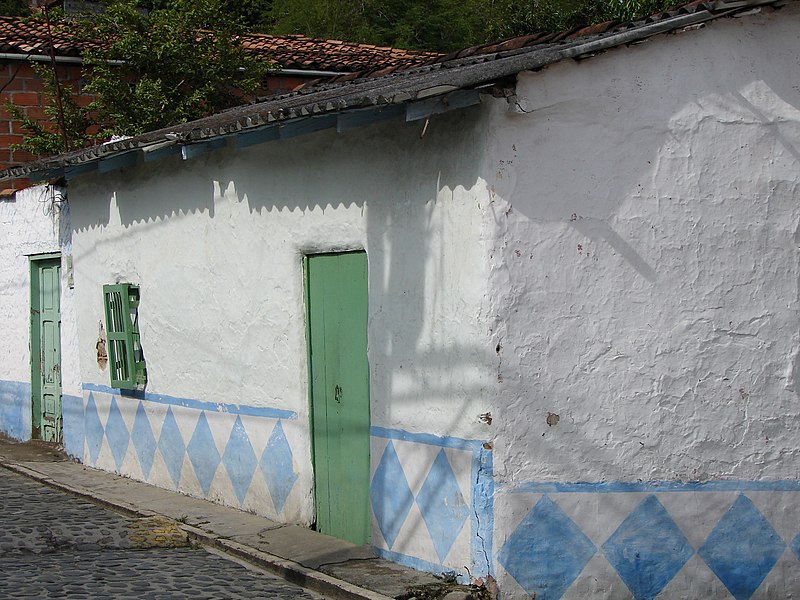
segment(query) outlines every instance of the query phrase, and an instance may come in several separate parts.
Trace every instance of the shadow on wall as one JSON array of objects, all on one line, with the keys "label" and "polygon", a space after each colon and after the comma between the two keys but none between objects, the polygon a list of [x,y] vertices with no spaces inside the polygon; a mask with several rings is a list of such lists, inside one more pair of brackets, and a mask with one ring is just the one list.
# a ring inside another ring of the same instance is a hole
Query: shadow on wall
[{"label": "shadow on wall", "polygon": [[[759,81],[746,68],[732,78],[729,71],[687,70],[703,56],[684,57],[683,64],[651,65],[639,75],[623,60],[615,67],[611,53],[602,59],[612,72],[604,82],[592,81],[594,62],[560,64],[546,72],[521,77],[527,94],[522,114],[484,118],[489,111],[503,112],[502,101],[433,118],[423,137],[421,124],[390,123],[344,134],[326,132],[237,152],[212,154],[187,164],[175,158],[106,177],[116,193],[109,213],[100,215],[84,209],[72,211],[75,231],[101,228],[118,220],[133,243],[143,230],[162,229],[182,215],[200,215],[224,229],[229,208],[219,202],[219,193],[230,190],[250,213],[270,219],[304,211],[354,206],[366,211],[366,239],[370,258],[371,352],[378,360],[370,369],[384,373],[373,385],[373,405],[394,399],[407,415],[413,405],[420,416],[410,428],[440,433],[463,431],[465,421],[476,422],[480,409],[501,399],[504,386],[531,387],[529,381],[504,382],[494,377],[501,367],[500,339],[488,329],[510,315],[462,315],[465,321],[485,319],[485,343],[422,343],[431,297],[426,297],[429,268],[445,272],[456,262],[445,247],[434,246],[432,233],[453,224],[433,218],[433,208],[456,189],[473,190],[478,197],[480,218],[504,222],[511,208],[529,221],[575,228],[580,234],[614,249],[650,285],[658,280],[658,269],[638,253],[636,240],[624,238],[612,225],[623,203],[649,193],[662,195],[672,188],[701,198],[712,193],[697,174],[687,169],[685,181],[673,183],[659,180],[659,158],[680,149],[683,135],[714,123],[690,121],[708,108],[695,104],[714,97],[721,120],[732,114],[776,129],[776,138],[795,159],[800,155],[796,143],[780,129],[785,125],[759,103],[759,94],[771,92],[796,109],[800,104],[800,94],[789,85],[777,66],[759,72]],[[417,365],[425,365],[430,375],[398,395],[395,383]],[[502,239],[486,239],[487,251],[502,256]],[[170,182],[171,172],[185,172],[179,194]],[[457,372],[478,372],[475,384],[452,375]],[[586,90],[604,91],[609,95],[597,104]],[[521,415],[517,430],[536,429]],[[492,439],[492,428],[471,428]],[[642,123],[631,138],[629,120]],[[558,85],[536,87],[545,77]],[[643,189],[644,174],[650,174],[649,190]],[[434,423],[428,416],[430,409],[439,409]],[[103,239],[90,252],[102,252]],[[205,272],[205,279],[213,283],[214,272]],[[464,290],[440,290],[456,296]],[[688,157],[674,155],[670,160],[681,161]],[[391,418],[392,406],[382,416]],[[527,373],[514,373],[522,381]],[[473,398],[466,407],[463,398]]]},{"label": "shadow on wall", "polygon": [[[746,181],[759,161],[747,146],[725,148],[725,154],[708,155],[708,148],[691,144],[706,143],[715,135],[715,127],[762,125],[768,127],[779,148],[800,162],[796,121],[786,120],[787,110],[800,108],[800,90],[787,75],[784,63],[767,57],[798,55],[785,36],[766,38],[750,36],[739,40],[738,56],[757,57],[721,65],[711,57],[729,50],[730,38],[723,37],[694,43],[686,39],[679,57],[662,44],[629,49],[624,60],[618,60],[619,49],[591,61],[559,63],[544,73],[525,73],[520,76],[516,114],[508,114],[502,136],[494,137],[495,151],[483,168],[492,193],[511,202],[514,210],[533,222],[566,224],[600,245],[607,245],[626,260],[646,281],[655,282],[657,271],[637,252],[634,240],[626,240],[613,229],[613,220],[624,202],[656,195],[666,200],[680,200],[671,194],[687,194],[694,200],[722,194],[736,195],[735,181],[730,178],[731,164],[740,164],[739,177]],[[681,181],[659,179],[661,161],[683,162],[685,168]]]},{"label": "shadow on wall", "polygon": [[[365,213],[366,243],[370,258],[371,356],[379,356],[381,364],[370,367],[390,372],[413,369],[415,362],[443,372],[442,380],[420,383],[419,392],[409,391],[402,401],[425,404],[431,401],[426,386],[442,398],[450,393],[441,383],[450,379],[444,371],[487,372],[486,353],[492,349],[458,345],[439,346],[421,355],[418,350],[428,299],[425,295],[426,267],[436,263],[443,272],[453,260],[442,247],[432,256],[431,237],[456,234],[441,232],[451,224],[435,215],[437,203],[445,199],[452,203],[452,190],[479,186],[478,167],[486,138],[479,107],[434,117],[421,137],[424,122],[382,124],[346,134],[327,132],[283,142],[275,142],[229,154],[211,154],[190,163],[172,159],[109,176],[107,211],[99,216],[95,211],[99,206],[86,207],[76,198],[73,219],[75,231],[97,230],[111,224],[122,225],[113,239],[100,237],[90,253],[101,252],[105,245],[134,244],[144,231],[162,230],[165,237],[184,215],[202,216],[223,231],[230,213],[246,208],[254,218],[248,222],[236,221],[236,227],[252,227],[259,237],[274,235],[268,223],[282,221],[280,236],[293,234],[285,225],[307,211],[358,207]],[[479,402],[488,394],[484,388],[471,389],[462,380],[458,395],[474,395]],[[392,378],[387,376],[378,392],[378,398],[392,398]],[[180,168],[184,174],[178,195],[169,176]],[[444,410],[448,418],[461,419],[460,411]],[[201,276],[211,284],[215,274],[209,270]],[[160,267],[166,270],[181,268],[166,261]],[[440,290],[441,295],[456,294],[462,290]],[[221,197],[235,195],[233,203]],[[438,425],[437,430],[447,431],[450,427]],[[402,323],[402,331],[391,324]],[[76,262],[86,258],[76,254]],[[344,249],[331,246],[327,251]]]},{"label": "shadow on wall", "polygon": [[[133,243],[142,230],[160,229],[182,215],[201,215],[216,223],[219,194],[231,189],[252,214],[269,215],[353,205],[366,210],[367,239],[371,266],[371,302],[375,316],[371,340],[383,362],[375,367],[394,374],[411,362],[450,371],[460,368],[495,373],[500,358],[488,330],[486,347],[445,344],[423,353],[419,349],[426,308],[425,286],[426,270],[437,263],[443,271],[447,248],[432,250],[430,232],[449,223],[432,221],[432,207],[451,191],[461,188],[483,194],[480,187],[489,182],[484,208],[499,222],[507,217],[506,204],[532,222],[561,224],[600,244],[607,244],[650,284],[658,280],[657,269],[638,252],[636,240],[626,239],[614,229],[613,221],[623,202],[650,193],[663,194],[658,168],[662,153],[680,149],[681,133],[705,124],[673,120],[675,115],[693,116],[692,107],[710,90],[719,103],[718,112],[775,127],[778,139],[794,157],[800,154],[778,120],[759,105],[759,93],[776,92],[788,105],[799,106],[798,94],[777,66],[759,72],[764,84],[760,89],[747,69],[732,77],[700,69],[688,73],[684,65],[705,59],[698,53],[676,66],[666,53],[661,64],[640,73],[608,54],[603,58],[606,78],[597,83],[595,61],[557,65],[544,73],[522,75],[520,113],[490,119],[479,119],[487,108],[473,108],[435,117],[421,138],[422,122],[411,124],[390,123],[345,134],[325,132],[232,153],[207,155],[187,164],[176,158],[107,176],[116,192],[107,214],[96,214],[81,210],[73,225],[77,231],[102,227],[118,219]],[[430,403],[430,391],[440,382],[428,381],[403,396],[403,402]],[[701,197],[711,192],[689,172],[676,188]],[[492,389],[460,387],[459,395],[494,396]],[[394,397],[391,375],[382,380],[381,397]],[[180,194],[170,183],[170,174],[182,170]],[[642,123],[632,138],[626,123],[633,119]],[[642,189],[645,173],[651,173],[650,190]],[[587,90],[608,93],[598,102]],[[390,320],[381,317],[384,310],[395,311]],[[437,396],[447,397],[450,390],[440,387]],[[402,331],[390,324],[403,323]]]},{"label": "shadow on wall", "polygon": [[[456,344],[422,338],[429,306],[449,301],[429,295],[456,296],[466,290],[430,286],[428,268],[442,273],[464,265],[439,240],[462,236],[448,218],[449,214],[474,211],[474,204],[461,208],[453,191],[482,185],[478,179],[481,149],[485,147],[485,122],[480,119],[481,107],[433,118],[422,135],[424,123],[391,123],[346,134],[326,132],[288,142],[277,142],[239,152],[209,155],[190,164],[172,160],[120,174],[112,174],[91,184],[114,191],[105,204],[75,201],[73,221],[76,232],[96,231],[115,224],[113,241],[102,235],[75,260],[95,260],[113,244],[115,253],[130,243],[132,249],[143,232],[152,241],[154,232],[166,239],[186,215],[205,221],[215,240],[228,239],[224,255],[244,239],[284,239],[288,252],[296,252],[293,228],[304,229],[301,219],[309,211],[330,213],[331,227],[336,228],[338,208],[362,210],[370,268],[370,372],[382,374],[372,379],[371,402],[381,413],[373,421],[384,426],[392,417],[391,399],[403,405],[403,413],[416,412],[416,422],[404,424],[408,429],[441,435],[464,430],[463,423],[472,410],[475,421],[489,400],[490,392],[484,382],[492,377],[487,354],[494,349],[473,344],[474,336]],[[196,353],[226,364],[235,359],[215,346],[214,336],[197,335],[191,341]],[[165,253],[158,264],[159,270],[182,270],[178,253]],[[206,262],[204,272],[195,272],[194,285],[214,285],[217,275]],[[171,182],[170,174],[180,169],[190,176],[182,177],[179,191]],[[286,348],[263,349],[265,359],[286,352]],[[473,327],[479,314],[455,315]],[[404,378],[404,392],[396,392],[396,377]],[[467,232],[477,244],[477,230]],[[437,414],[432,423],[428,415],[431,408]],[[253,236],[240,234],[251,226]],[[418,490],[422,482],[408,482]],[[100,207],[107,211],[97,220]]]},{"label": "shadow on wall", "polygon": [[[506,243],[493,276],[506,278],[503,347],[513,348],[507,382],[499,387],[498,403],[507,409],[506,418],[519,418],[496,461],[512,465],[502,477],[564,481],[577,476],[576,456],[592,479],[713,476],[734,471],[741,441],[756,443],[785,428],[796,410],[782,411],[791,399],[773,394],[746,407],[735,392],[726,412],[722,396],[727,390],[692,386],[693,369],[704,379],[753,376],[759,386],[774,385],[780,374],[755,363],[761,351],[773,362],[790,362],[774,352],[774,340],[756,336],[724,356],[727,333],[716,331],[722,341],[700,339],[697,329],[670,330],[681,323],[657,317],[672,302],[688,322],[708,316],[710,305],[731,313],[742,309],[720,291],[755,277],[743,250],[774,247],[788,239],[770,239],[765,217],[783,231],[794,226],[800,152],[800,88],[792,85],[800,74],[796,36],[716,36],[714,26],[703,32],[676,36],[673,42],[653,42],[578,63],[565,62],[542,72],[520,76],[517,113],[499,116],[483,171],[497,204],[498,244]],[[548,243],[551,258],[567,247],[582,264],[565,259],[526,289],[519,279]],[[765,278],[784,267],[788,274],[798,270],[796,249],[785,243],[777,256],[789,258],[783,267],[763,264]],[[774,294],[792,286],[773,280],[775,289],[758,285],[752,300],[779,303]],[[536,325],[530,314],[536,300],[543,309],[557,301],[552,317],[559,322]],[[660,434],[703,444],[681,444],[671,453],[650,442]],[[605,269],[583,270],[587,250],[571,242],[589,242]],[[724,261],[698,232],[705,226],[714,231],[721,248],[734,257]],[[576,414],[576,422],[550,428],[547,412]],[[731,448],[727,462],[712,462],[714,448]],[[664,347],[694,348],[698,340],[697,352],[678,352],[665,359]],[[768,448],[764,462],[790,464]],[[630,360],[616,347],[640,350],[642,357]],[[681,289],[691,272],[693,260],[701,276]],[[629,296],[623,300],[606,291],[611,285]],[[653,319],[642,318],[643,332],[636,332],[637,316],[649,314]],[[722,426],[725,412],[735,415],[730,426]],[[670,335],[690,341],[683,347],[672,341]],[[787,331],[784,341],[797,337],[796,329]],[[544,230],[550,239],[530,239]],[[643,358],[660,350],[662,359]],[[650,341],[635,349],[633,339]],[[796,311],[797,296],[786,297]],[[737,29],[734,20],[718,26]]]}]

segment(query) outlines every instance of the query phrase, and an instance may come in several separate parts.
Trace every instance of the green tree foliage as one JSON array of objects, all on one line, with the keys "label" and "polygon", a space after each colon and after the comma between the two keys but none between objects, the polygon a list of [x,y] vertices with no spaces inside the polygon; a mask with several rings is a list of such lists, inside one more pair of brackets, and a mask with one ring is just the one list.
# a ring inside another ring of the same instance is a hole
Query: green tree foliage
[{"label": "green tree foliage", "polygon": [[373,0],[373,6],[367,14],[367,31],[371,32],[375,43],[385,46],[442,51],[477,44],[483,40],[476,15],[480,4],[475,0],[462,0],[458,3],[451,0]]},{"label": "green tree foliage", "polygon": [[[219,4],[219,9],[226,20],[232,20],[243,26],[250,31],[268,31],[272,24],[272,0],[228,0]],[[140,0],[139,6],[148,10],[169,8],[170,0]]]},{"label": "green tree foliage", "polygon": [[517,0],[489,0],[485,5],[485,20],[488,40],[508,38],[540,31],[560,31],[608,21],[628,21],[666,9],[675,4],[677,0],[540,0],[532,2],[521,2]]},{"label": "green tree foliage", "polygon": [[[236,41],[245,27],[287,33],[397,47],[445,52],[499,39],[541,31],[563,30],[609,20],[624,21],[668,8],[670,0],[229,0],[105,0],[105,13],[87,15],[71,24],[78,37],[99,42],[97,50],[86,53],[86,81],[83,92],[96,95],[96,100],[86,108],[79,107],[46,69],[40,69],[49,99],[47,113],[53,125],[42,125],[26,118],[22,110],[12,105],[7,108],[31,132],[22,147],[41,156],[74,148],[111,135],[134,135],[192,120],[246,102],[259,87],[268,68],[265,62],[248,57]],[[61,94],[62,112],[54,100]]]},{"label": "green tree foliage", "polygon": [[0,15],[7,16],[25,16],[31,14],[26,0],[0,0]]},{"label": "green tree foliage", "polygon": [[[168,0],[149,11],[142,10],[135,0],[108,0],[104,12],[76,16],[57,13],[36,15],[34,19],[50,19],[54,28],[63,23],[76,39],[97,42],[97,49],[84,53],[84,74],[87,80],[82,93],[94,95],[95,99],[88,107],[80,107],[73,100],[71,91],[53,79],[51,70],[42,67],[37,69],[45,84],[46,110],[50,123],[42,124],[25,117],[24,110],[11,104],[7,108],[29,133],[20,147],[41,156],[75,148],[112,135],[135,135],[200,118],[249,101],[262,83],[269,66],[265,62],[248,56],[237,41],[243,27],[236,19],[225,18],[221,0]],[[62,100],[60,112],[57,100],[60,94]]]},{"label": "green tree foliage", "polygon": [[298,33],[315,37],[335,38],[395,47],[445,52],[499,39],[541,31],[557,31],[610,20],[624,21],[665,9],[676,1],[653,0],[282,0],[271,0],[274,33]]},{"label": "green tree foliage", "polygon": [[247,56],[236,40],[242,29],[237,22],[222,17],[221,0],[169,0],[164,7],[148,11],[140,10],[135,0],[113,0],[107,4],[105,12],[80,21],[79,36],[98,41],[100,49],[85,53],[85,60],[88,82],[83,91],[98,96],[91,108],[110,133],[134,135],[198,118],[246,102],[263,81],[267,66],[264,62]]},{"label": "green tree foliage", "polygon": [[[6,100],[5,108],[14,120],[20,123],[29,133],[25,137],[23,143],[13,145],[11,149],[21,149],[39,156],[47,156],[57,154],[96,141],[97,137],[89,132],[97,129],[89,111],[77,104],[72,89],[55,81],[51,67],[40,64],[34,64],[34,69],[43,82],[43,93],[46,101],[45,112],[49,122],[42,123],[28,117],[22,109],[11,102]],[[66,136],[61,130],[62,119]],[[59,111],[59,101],[61,106],[61,111]]]},{"label": "green tree foliage", "polygon": [[272,7],[273,32],[280,34],[300,34],[308,36],[369,43],[384,46],[443,51],[476,43],[484,39],[477,20],[477,9],[483,0],[273,0]]}]

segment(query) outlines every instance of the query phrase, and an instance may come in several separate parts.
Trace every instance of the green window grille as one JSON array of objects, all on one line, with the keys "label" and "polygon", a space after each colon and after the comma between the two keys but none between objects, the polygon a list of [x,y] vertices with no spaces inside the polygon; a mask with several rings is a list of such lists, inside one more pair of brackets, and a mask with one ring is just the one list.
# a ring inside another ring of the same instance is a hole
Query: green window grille
[{"label": "green window grille", "polygon": [[139,287],[133,284],[122,283],[113,285],[104,285],[103,288],[110,371],[111,387],[126,389],[143,388],[147,381],[147,375],[144,358],[141,346],[138,325],[138,309],[140,296]]}]

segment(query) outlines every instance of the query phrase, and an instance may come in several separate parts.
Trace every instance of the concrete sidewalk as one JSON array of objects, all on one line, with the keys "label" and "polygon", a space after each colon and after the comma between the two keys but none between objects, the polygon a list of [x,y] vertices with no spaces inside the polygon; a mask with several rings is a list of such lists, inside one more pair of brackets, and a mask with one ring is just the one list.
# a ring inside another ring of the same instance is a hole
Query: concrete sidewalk
[{"label": "concrete sidewalk", "polygon": [[21,444],[0,437],[0,466],[35,479],[45,484],[75,494],[136,517],[164,516],[177,522],[191,540],[220,550],[279,575],[291,582],[329,597],[345,600],[433,599],[464,600],[483,597],[484,589],[445,583],[442,579],[377,558],[369,547],[356,545],[294,525],[283,525],[259,516],[159,488],[82,465],[69,459],[54,446],[36,442]]}]

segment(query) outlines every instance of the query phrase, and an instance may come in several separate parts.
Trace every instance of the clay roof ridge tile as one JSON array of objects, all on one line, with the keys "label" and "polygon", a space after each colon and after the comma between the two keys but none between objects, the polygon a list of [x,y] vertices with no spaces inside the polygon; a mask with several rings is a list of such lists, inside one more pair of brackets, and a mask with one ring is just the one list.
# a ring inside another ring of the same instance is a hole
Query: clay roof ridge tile
[{"label": "clay roof ridge tile", "polygon": [[580,28],[568,35],[566,39],[574,39],[582,37],[586,37],[594,35],[598,35],[609,31],[614,27],[619,24],[619,21],[608,21],[604,22]]}]

